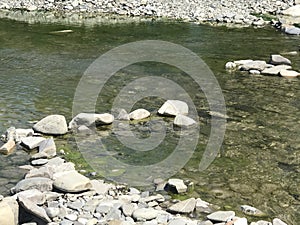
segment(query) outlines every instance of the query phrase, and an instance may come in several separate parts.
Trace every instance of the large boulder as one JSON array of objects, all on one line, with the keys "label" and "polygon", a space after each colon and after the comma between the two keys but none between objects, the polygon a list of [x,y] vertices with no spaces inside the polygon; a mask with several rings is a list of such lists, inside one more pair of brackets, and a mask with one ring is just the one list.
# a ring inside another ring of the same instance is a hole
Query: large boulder
[{"label": "large boulder", "polygon": [[37,122],[33,127],[33,129],[37,132],[45,134],[54,135],[62,135],[67,133],[68,131],[67,123],[65,117],[62,115],[50,115]]},{"label": "large boulder", "polygon": [[167,100],[160,108],[158,111],[158,112],[160,115],[173,116],[180,115],[178,114],[187,115],[188,113],[188,107],[187,103],[184,102],[179,100]]},{"label": "large boulder", "polygon": [[1,202],[0,200],[0,225],[18,225],[19,209],[18,203],[13,198],[9,197],[8,198],[4,198]]},{"label": "large boulder", "polygon": [[74,170],[71,171],[63,172],[60,176],[56,178],[53,185],[54,185],[54,187],[64,192],[70,193],[74,193],[88,190],[92,188],[92,186],[89,179],[81,174]]},{"label": "large boulder", "polygon": [[81,113],[79,114],[73,118],[69,124],[69,128],[72,129],[76,129],[81,126],[84,125],[88,127],[98,125],[106,125],[111,124],[114,120],[114,116],[108,113],[99,114],[91,113]]}]

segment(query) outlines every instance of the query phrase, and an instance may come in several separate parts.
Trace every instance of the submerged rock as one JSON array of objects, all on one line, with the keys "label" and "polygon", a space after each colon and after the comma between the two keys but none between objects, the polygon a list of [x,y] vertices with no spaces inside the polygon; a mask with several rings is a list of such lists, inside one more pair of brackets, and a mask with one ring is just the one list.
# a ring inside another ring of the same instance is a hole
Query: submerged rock
[{"label": "submerged rock", "polygon": [[62,135],[67,133],[68,131],[68,129],[65,117],[61,115],[50,115],[37,122],[33,127],[33,129],[37,132],[45,134],[54,135]]},{"label": "submerged rock", "polygon": [[160,108],[158,111],[158,114],[162,115],[171,116],[176,116],[180,114],[183,115],[187,115],[188,113],[188,107],[187,103],[184,102],[179,100],[167,100]]}]

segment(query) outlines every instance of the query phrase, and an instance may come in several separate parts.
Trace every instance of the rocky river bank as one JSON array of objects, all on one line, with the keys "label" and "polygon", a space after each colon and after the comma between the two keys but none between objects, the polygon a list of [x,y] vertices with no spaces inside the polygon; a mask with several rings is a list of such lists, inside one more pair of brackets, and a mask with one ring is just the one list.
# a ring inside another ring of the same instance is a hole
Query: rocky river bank
[{"label": "rocky river bank", "polygon": [[293,26],[299,21],[299,7],[300,2],[297,0],[272,0],[260,1],[256,0],[244,1],[221,1],[213,0],[209,1],[197,0],[190,1],[180,0],[176,1],[152,0],[147,0],[139,1],[133,0],[129,1],[121,0],[79,0],[59,1],[55,0],[35,1],[28,0],[24,1],[15,1],[5,0],[0,2],[0,17],[24,21],[32,23],[39,22],[54,22],[75,23],[96,24],[105,21],[106,17],[121,16],[118,19],[126,17],[126,21],[132,21],[132,18],[160,19],[159,18],[200,23],[206,22],[230,24],[239,24],[246,25],[263,26],[271,22],[277,27],[282,29],[289,34],[300,34],[298,28]]}]

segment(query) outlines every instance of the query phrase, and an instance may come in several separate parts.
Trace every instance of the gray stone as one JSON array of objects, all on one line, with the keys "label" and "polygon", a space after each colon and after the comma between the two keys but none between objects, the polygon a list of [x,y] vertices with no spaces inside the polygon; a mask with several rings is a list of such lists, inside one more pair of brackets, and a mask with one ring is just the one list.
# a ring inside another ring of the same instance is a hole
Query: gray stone
[{"label": "gray stone", "polygon": [[31,189],[36,189],[42,192],[49,191],[53,190],[52,189],[53,182],[51,179],[40,177],[35,177],[31,178],[22,180],[16,184],[16,185],[12,190],[13,193],[17,193],[23,191]]},{"label": "gray stone", "polygon": [[73,193],[74,192],[79,192],[89,190],[92,186],[89,179],[86,177],[78,173],[77,171],[73,170],[74,171],[69,171],[65,172],[54,181],[54,187],[62,191],[67,192]]},{"label": "gray stone", "polygon": [[42,177],[52,179],[53,177],[53,169],[52,171],[51,167],[45,166],[44,167],[36,168],[31,169],[25,176],[26,179],[36,177]]},{"label": "gray stone", "polygon": [[209,220],[217,222],[226,222],[233,219],[235,215],[235,212],[233,211],[216,211],[216,212],[209,214],[207,217]]},{"label": "gray stone", "polygon": [[119,120],[129,121],[130,119],[129,115],[125,109],[121,109],[117,117],[118,121]]},{"label": "gray stone", "polygon": [[46,212],[43,208],[38,206],[34,203],[25,197],[21,195],[19,195],[18,198],[19,204],[27,211],[33,215],[37,216],[39,218],[48,223],[52,221],[51,220],[48,216]]},{"label": "gray stone", "polygon": [[127,217],[131,217],[134,211],[137,207],[137,205],[132,203],[130,203],[122,205],[122,210],[123,214]]},{"label": "gray stone", "polygon": [[52,157],[56,156],[56,146],[54,141],[53,138],[48,138],[50,139],[47,139],[40,143],[39,149],[39,153],[46,153],[48,157],[48,158],[52,158]]},{"label": "gray stone", "polygon": [[33,129],[23,129],[19,128],[15,130],[15,140],[17,143],[21,142],[22,138],[32,136],[34,133]]},{"label": "gray stone", "polygon": [[176,213],[182,213],[186,214],[190,213],[194,211],[196,205],[196,201],[195,198],[191,198],[183,201],[181,201],[175,204],[170,207],[169,206],[169,211]]},{"label": "gray stone", "polygon": [[67,219],[71,221],[76,221],[78,217],[76,214],[68,214],[64,217]]},{"label": "gray stone", "polygon": [[186,225],[187,223],[187,221],[186,220],[182,218],[178,218],[178,219],[169,220],[171,221],[167,224],[170,225]]},{"label": "gray stone", "polygon": [[199,212],[211,213],[211,209],[210,206],[211,206],[208,202],[204,201],[199,198],[197,198],[196,201],[196,210]]},{"label": "gray stone", "polygon": [[300,73],[296,71],[291,70],[281,69],[279,74],[281,75],[279,76],[290,78],[292,78],[300,76]]},{"label": "gray stone", "polygon": [[291,35],[300,35],[300,28],[293,26],[287,26],[289,27],[285,27],[284,30],[285,33]]},{"label": "gray stone", "polygon": [[10,127],[6,130],[5,135],[5,141],[11,140],[9,139],[15,140],[16,132],[16,128],[14,127]]},{"label": "gray stone", "polygon": [[184,183],[183,180],[179,179],[171,178],[173,179],[169,179],[166,185],[165,189],[168,191],[170,191],[174,193],[183,193],[187,191],[187,187]]},{"label": "gray stone", "polygon": [[279,75],[280,71],[283,69],[291,69],[291,66],[285,65],[279,65],[269,68],[267,68],[262,71],[261,70],[261,74],[266,75]]},{"label": "gray stone", "polygon": [[267,63],[265,61],[259,60],[254,60],[256,61],[249,62],[244,64],[240,66],[240,70],[244,70],[246,71],[253,70],[257,70],[261,71],[265,69],[267,67]]},{"label": "gray stone", "polygon": [[203,221],[199,223],[197,224],[199,225],[213,225],[213,223],[209,220],[205,220],[207,221]]},{"label": "gray stone", "polygon": [[60,213],[60,209],[56,207],[47,207],[49,208],[45,208],[47,209],[45,210],[47,214],[49,217],[49,218],[53,218],[58,216]]},{"label": "gray stone", "polygon": [[38,159],[31,161],[31,164],[34,166],[40,166],[44,165],[48,163],[48,159]]},{"label": "gray stone", "polygon": [[282,56],[277,54],[274,54],[270,56],[270,63],[274,65],[291,65],[291,61],[288,59]]},{"label": "gray stone", "polygon": [[234,219],[234,225],[248,225],[248,223],[246,218],[238,218]]},{"label": "gray stone", "polygon": [[80,134],[91,134],[94,132],[86,126],[84,125],[82,125],[78,127],[77,130]]},{"label": "gray stone", "polygon": [[135,110],[129,114],[130,119],[133,120],[139,120],[144,119],[150,116],[150,112],[144,109],[137,109]]},{"label": "gray stone", "polygon": [[114,119],[113,115],[106,113],[102,114],[88,113],[81,113],[79,114],[73,118],[69,124],[69,128],[71,129],[75,129],[83,125],[88,126],[86,127],[101,125],[106,125],[111,124],[114,120]]},{"label": "gray stone", "polygon": [[44,194],[40,191],[36,189],[29,189],[31,190],[22,191],[14,195],[13,197],[17,200],[18,196],[21,195],[26,198],[33,202],[34,203],[38,205],[40,205],[44,204],[46,199]]},{"label": "gray stone", "polygon": [[174,120],[174,125],[178,126],[179,127],[186,127],[191,126],[196,124],[196,121],[191,118],[187,116],[181,115],[177,115]]},{"label": "gray stone", "polygon": [[95,190],[98,195],[105,195],[109,192],[107,191],[113,187],[113,185],[112,184],[104,183],[104,181],[96,180],[91,180],[90,182],[92,186],[91,190]]},{"label": "gray stone", "polygon": [[188,106],[185,102],[178,100],[167,100],[160,108],[158,111],[159,114],[162,115],[171,116],[175,116],[180,114],[183,115],[187,115],[188,113]]},{"label": "gray stone", "polygon": [[138,221],[149,220],[155,219],[158,215],[159,213],[160,212],[152,208],[138,208],[140,209],[136,209],[133,213],[133,215],[132,215],[134,219]]},{"label": "gray stone", "polygon": [[286,223],[281,220],[277,218],[273,219],[273,225],[287,225],[287,223]]},{"label": "gray stone", "polygon": [[24,137],[26,138],[22,138],[21,143],[21,145],[25,146],[26,148],[31,150],[32,149],[39,147],[39,145],[46,139],[42,137]]},{"label": "gray stone", "polygon": [[272,223],[267,221],[261,220],[260,221],[254,222],[253,222],[249,225],[272,225]]},{"label": "gray stone", "polygon": [[15,141],[13,139],[9,139],[5,144],[0,147],[0,153],[3,154],[7,155],[12,153],[14,151],[16,144],[15,146]]},{"label": "gray stone", "polygon": [[254,207],[247,205],[241,205],[241,209],[244,214],[253,216],[260,217],[266,216],[267,215],[260,210]]},{"label": "gray stone", "polygon": [[68,208],[79,211],[84,205],[84,203],[78,199],[76,201],[72,202],[70,202],[67,204]]},{"label": "gray stone", "polygon": [[50,115],[37,122],[33,127],[33,129],[37,132],[45,134],[54,135],[62,135],[67,133],[68,131],[66,120],[64,116],[60,115]]}]

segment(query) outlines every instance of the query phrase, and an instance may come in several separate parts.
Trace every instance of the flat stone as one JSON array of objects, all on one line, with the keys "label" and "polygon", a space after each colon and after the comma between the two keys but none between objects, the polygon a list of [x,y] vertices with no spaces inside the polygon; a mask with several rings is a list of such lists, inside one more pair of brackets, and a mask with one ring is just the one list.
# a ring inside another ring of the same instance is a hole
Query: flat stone
[{"label": "flat stone", "polygon": [[49,191],[53,190],[52,189],[53,182],[51,179],[40,177],[35,177],[31,178],[22,180],[16,184],[16,185],[12,190],[13,193],[17,193],[23,191],[31,189],[36,189],[42,192]]},{"label": "flat stone", "polygon": [[226,222],[230,220],[232,220],[235,215],[235,212],[233,211],[216,211],[216,212],[209,214],[207,217],[209,220],[217,222]]},{"label": "flat stone", "polygon": [[44,167],[36,168],[31,169],[25,176],[26,179],[36,177],[42,177],[52,179],[53,177],[53,169],[52,171],[51,167],[45,166]]},{"label": "flat stone", "polygon": [[282,56],[277,54],[274,54],[270,56],[270,64],[277,65],[291,65],[291,61],[288,59]]},{"label": "flat stone", "polygon": [[56,156],[56,146],[54,141],[53,138],[49,138],[40,143],[39,148],[39,153],[46,153],[48,158],[52,158],[52,157]]},{"label": "flat stone", "polygon": [[259,217],[263,217],[267,215],[260,210],[254,207],[247,205],[241,205],[241,209],[243,213],[247,215]]},{"label": "flat stone", "polygon": [[91,129],[84,125],[82,125],[78,127],[77,130],[80,134],[92,134],[93,132]]},{"label": "flat stone", "polygon": [[187,220],[186,220],[182,218],[178,218],[178,219],[169,220],[171,221],[167,224],[170,225],[186,225],[187,224]]},{"label": "flat stone", "polygon": [[238,66],[243,65],[254,61],[250,59],[245,59],[247,60],[238,60],[234,61],[234,65],[235,64]]},{"label": "flat stone", "polygon": [[68,129],[65,117],[62,115],[50,115],[37,122],[33,127],[33,129],[37,132],[45,134],[54,135],[62,135],[67,133],[68,131]]},{"label": "flat stone", "polygon": [[256,222],[253,222],[249,225],[272,225],[272,223],[267,221],[261,220],[260,220]]},{"label": "flat stone", "polygon": [[14,151],[16,144],[15,146],[15,141],[13,139],[9,139],[5,144],[0,147],[0,153],[3,154],[7,155],[12,153]]},{"label": "flat stone", "polygon": [[187,115],[188,113],[188,107],[187,103],[184,102],[179,100],[167,100],[160,108],[158,111],[158,114],[168,116],[175,116],[180,114],[183,115]]},{"label": "flat stone", "polygon": [[175,193],[183,193],[187,191],[187,187],[184,183],[183,180],[174,178],[170,179],[169,179],[166,185],[165,189],[168,191]]},{"label": "flat stone", "polygon": [[253,75],[259,75],[262,73],[258,70],[249,70],[249,73]]},{"label": "flat stone", "polygon": [[278,218],[274,218],[276,219],[273,219],[273,225],[286,225],[288,224],[284,222]]},{"label": "flat stone", "polygon": [[207,212],[211,213],[210,203],[207,202],[202,200],[199,198],[197,198],[196,201],[196,208],[198,212],[204,212],[208,213]]},{"label": "flat stone", "polygon": [[88,127],[100,125],[106,125],[111,124],[114,120],[114,119],[113,115],[106,113],[102,114],[88,113],[81,113],[79,114],[73,118],[69,124],[69,128],[71,129],[75,129],[83,125],[87,126]]},{"label": "flat stone", "polygon": [[181,127],[186,127],[191,126],[196,124],[196,121],[191,118],[187,116],[181,115],[177,115],[174,120],[174,125]]},{"label": "flat stone", "polygon": [[281,69],[279,74],[283,77],[292,78],[299,76],[300,76],[300,73],[296,71],[291,70]]},{"label": "flat stone", "polygon": [[46,212],[43,208],[38,206],[34,203],[25,197],[21,195],[19,195],[18,198],[19,204],[27,211],[31,214],[35,215],[36,216],[44,221],[48,223],[52,221],[51,220],[48,216]]},{"label": "flat stone", "polygon": [[17,225],[18,223],[18,214],[19,209],[18,208],[18,204],[15,200],[11,199],[12,198],[6,200],[6,198],[0,202],[0,225]]},{"label": "flat stone", "polygon": [[262,71],[261,70],[261,74],[266,75],[279,75],[279,74],[282,69],[291,69],[291,66],[287,65],[279,65],[269,68],[267,68]]},{"label": "flat stone", "polygon": [[22,138],[26,137],[33,136],[34,132],[34,130],[32,129],[27,129],[17,128],[15,131],[15,140],[17,143],[21,142]]},{"label": "flat stone", "polygon": [[284,15],[295,17],[300,17],[300,5],[296,5],[294,6],[293,6],[285,10],[284,10],[280,12]]},{"label": "flat stone", "polygon": [[130,119],[133,120],[139,120],[144,119],[150,116],[150,112],[144,109],[137,109],[135,110],[129,114]]},{"label": "flat stone", "polygon": [[31,190],[22,191],[14,195],[13,197],[17,200],[19,195],[21,195],[26,198],[33,202],[34,203],[38,205],[40,205],[44,204],[46,199],[45,200],[45,195],[40,191],[36,189],[29,189]]},{"label": "flat stone", "polygon": [[265,69],[267,67],[267,63],[265,61],[259,60],[254,60],[256,61],[252,61],[244,64],[240,66],[240,70],[248,71],[251,70],[257,70],[261,71]]},{"label": "flat stone", "polygon": [[158,215],[159,213],[160,212],[152,208],[138,208],[140,209],[136,209],[133,213],[133,215],[132,215],[134,219],[138,221],[149,220],[155,219]]},{"label": "flat stone", "polygon": [[74,192],[79,192],[88,190],[93,187],[92,186],[89,179],[81,174],[74,170],[75,171],[71,171],[65,172],[65,174],[64,175],[57,178],[54,182],[54,187],[62,191],[67,192],[73,193]]},{"label": "flat stone", "polygon": [[26,138],[22,138],[21,143],[21,145],[25,146],[26,148],[30,150],[35,148],[39,147],[39,145],[46,139],[42,137],[24,137]]},{"label": "flat stone", "polygon": [[176,213],[181,213],[186,214],[190,213],[194,211],[196,205],[196,201],[195,198],[191,198],[183,201],[181,201],[175,204],[170,207],[169,206],[169,211]]},{"label": "flat stone", "polygon": [[44,165],[48,163],[48,159],[38,159],[31,161],[31,164],[34,166],[40,166]]},{"label": "flat stone", "polygon": [[293,26],[288,26],[284,28],[284,32],[287,34],[292,35],[300,35],[300,28]]},{"label": "flat stone", "polygon": [[76,221],[78,217],[76,214],[68,214],[64,217],[67,219],[71,221]]}]

